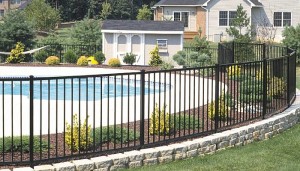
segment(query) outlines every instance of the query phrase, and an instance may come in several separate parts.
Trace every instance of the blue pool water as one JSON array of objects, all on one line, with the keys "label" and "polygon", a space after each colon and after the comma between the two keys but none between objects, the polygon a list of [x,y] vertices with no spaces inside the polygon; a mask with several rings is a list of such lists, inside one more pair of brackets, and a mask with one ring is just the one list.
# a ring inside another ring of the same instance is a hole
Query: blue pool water
[{"label": "blue pool water", "polygon": [[[140,80],[124,79],[114,79],[105,77],[101,79],[99,78],[80,78],[82,79],[77,78],[72,80],[71,79],[61,80],[63,79],[56,80],[52,80],[34,81],[34,99],[53,100],[84,100],[100,100],[106,98],[122,97],[133,96],[139,96],[141,91],[140,86]],[[0,95],[4,94],[7,95],[18,95],[29,96],[29,81],[13,81],[5,81],[0,83]],[[170,85],[161,84],[152,82],[145,82],[145,94],[151,94],[161,92],[168,90]]]}]

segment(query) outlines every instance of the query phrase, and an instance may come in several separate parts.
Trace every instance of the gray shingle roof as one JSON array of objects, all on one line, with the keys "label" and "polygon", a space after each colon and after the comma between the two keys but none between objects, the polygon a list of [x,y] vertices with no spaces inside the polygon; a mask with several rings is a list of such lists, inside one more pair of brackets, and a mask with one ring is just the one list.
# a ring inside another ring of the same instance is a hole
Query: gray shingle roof
[{"label": "gray shingle roof", "polygon": [[150,31],[184,31],[184,26],[183,22],[177,21],[153,21],[135,20],[104,20],[102,24],[102,30],[131,30]]},{"label": "gray shingle roof", "polygon": [[255,5],[262,6],[262,3],[260,2],[258,1],[260,0],[249,0]]},{"label": "gray shingle roof", "polygon": [[200,6],[207,2],[209,0],[162,0],[160,1],[153,6],[157,6],[172,5],[180,5],[184,6],[193,5],[198,6],[196,5]]},{"label": "gray shingle roof", "polygon": [[[153,6],[169,6],[174,5],[189,6],[191,5],[200,6],[204,5],[207,1],[210,1],[208,0],[162,0],[160,1]],[[248,0],[251,1],[254,5],[261,6],[262,6],[262,3],[257,0]]]}]

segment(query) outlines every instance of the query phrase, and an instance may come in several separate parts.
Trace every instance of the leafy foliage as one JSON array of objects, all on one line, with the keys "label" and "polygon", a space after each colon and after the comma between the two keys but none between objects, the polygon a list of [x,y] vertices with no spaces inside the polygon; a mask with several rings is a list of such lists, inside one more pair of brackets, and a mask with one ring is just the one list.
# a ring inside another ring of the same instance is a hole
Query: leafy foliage
[{"label": "leafy foliage", "polygon": [[24,11],[27,19],[28,19],[28,21],[32,22],[35,29],[38,30],[43,31],[47,31],[54,30],[56,23],[58,23],[60,19],[60,17],[59,12],[46,3],[44,0],[32,0],[29,4],[25,9]]},{"label": "leafy foliage", "polygon": [[161,65],[161,69],[164,70],[168,70],[174,68],[174,67],[171,63],[167,62],[163,62]]},{"label": "leafy foliage", "polygon": [[[84,20],[77,22],[76,23],[71,32],[71,37],[73,40],[75,44],[95,45],[97,45],[101,44],[102,36],[100,26],[100,21],[92,19],[84,19]],[[86,53],[91,53],[89,52],[88,52]],[[84,55],[82,54],[81,54],[79,55]]]},{"label": "leafy foliage", "polygon": [[99,64],[103,64],[106,59],[104,53],[103,55],[102,51],[97,51],[94,55],[95,59],[98,63]]},{"label": "leafy foliage", "polygon": [[134,1],[122,0],[110,0],[110,3],[112,7],[111,18],[114,19],[124,20],[129,19],[134,19],[134,18],[136,15],[137,8],[136,4],[132,3]]},{"label": "leafy foliage", "polygon": [[130,65],[134,65],[132,64],[136,62],[136,55],[135,55],[131,53],[126,53],[126,54],[123,59],[123,62]]},{"label": "leafy foliage", "polygon": [[[95,131],[92,131],[90,135],[91,136],[93,136],[95,133],[95,140],[94,138],[95,144],[97,144],[109,142],[123,143],[133,141],[139,138],[140,133],[138,131],[134,132],[134,130],[126,127],[127,128],[123,128],[119,126],[116,126],[116,128],[113,126],[109,126],[109,127],[95,128]],[[115,133],[117,134],[114,134]]]},{"label": "leafy foliage", "polygon": [[178,65],[182,65],[188,67],[196,67],[207,66],[212,64],[211,57],[204,53],[200,54],[196,52],[192,52],[188,55],[183,51],[179,51],[174,55],[173,56],[173,60],[177,62]]},{"label": "leafy foliage", "polygon": [[152,66],[158,66],[162,64],[163,62],[160,56],[159,57],[159,52],[157,44],[154,49],[151,51],[150,52],[151,58],[150,56],[149,65]]},{"label": "leafy foliage", "polygon": [[60,62],[59,58],[55,56],[50,56],[46,59],[45,63],[48,65],[58,65]]},{"label": "leafy foliage", "polygon": [[141,7],[138,11],[137,20],[151,20],[152,16],[152,12],[151,11],[149,7],[148,9],[148,5],[143,5],[142,8]]},{"label": "leafy foliage", "polygon": [[150,134],[154,134],[159,135],[169,134],[170,133],[171,125],[169,121],[170,117],[170,114],[167,112],[165,112],[166,106],[164,106],[162,110],[159,109],[158,104],[155,104],[155,108],[153,112],[151,113],[150,120],[150,126],[149,130]]},{"label": "leafy foliage", "polygon": [[108,65],[112,67],[120,67],[121,65],[120,60],[117,58],[110,58],[108,61]]},{"label": "leafy foliage", "polygon": [[282,34],[284,38],[282,42],[283,42],[284,45],[289,47],[295,50],[296,50],[297,58],[297,63],[299,63],[300,55],[300,24],[296,25],[298,26],[293,26],[285,27],[285,28]]},{"label": "leafy foliage", "polygon": [[10,55],[6,60],[7,63],[18,63],[23,62],[24,58],[25,60],[25,55],[21,53],[25,52],[24,51],[24,44],[23,44],[20,42],[19,42],[15,45],[17,46],[13,49],[11,51]]},{"label": "leafy foliage", "polygon": [[226,104],[228,104],[228,99],[231,99],[229,98],[224,98],[226,97],[224,92],[223,91],[220,97],[219,96],[218,103],[219,103],[218,106],[218,114],[216,114],[215,108],[215,104],[216,102],[214,101],[210,103],[209,102],[208,109],[208,117],[211,119],[215,119],[216,115],[218,115],[219,119],[220,120],[224,120],[226,119],[228,114],[230,110],[230,107]]},{"label": "leafy foliage", "polygon": [[84,122],[79,124],[79,121],[76,113],[73,116],[72,125],[68,123],[66,123],[66,127],[65,138],[66,143],[71,150],[76,151],[83,150],[87,150],[91,145],[93,140],[91,135],[90,137],[91,131],[91,125],[87,125],[87,119],[89,118],[85,118]]},{"label": "leafy foliage", "polygon": [[11,50],[10,48],[14,46],[18,42],[22,42],[26,48],[30,48],[31,47],[33,43],[34,35],[32,24],[30,22],[26,21],[26,18],[23,12],[23,11],[18,10],[16,11],[11,11],[7,13],[6,14],[3,19],[3,22],[0,22],[0,41],[4,41],[9,49],[2,49],[2,50],[7,51]]},{"label": "leafy foliage", "polygon": [[103,2],[102,5],[102,10],[100,16],[101,19],[104,20],[105,20],[111,15],[112,11],[111,4],[110,3],[106,1],[107,2]]},{"label": "leafy foliage", "polygon": [[77,61],[77,57],[75,53],[71,50],[68,50],[63,56],[63,57],[65,61],[65,62],[70,63],[76,63]]},{"label": "leafy foliage", "polygon": [[[247,11],[243,9],[243,7],[241,4],[237,6],[237,9],[236,16],[232,21],[232,23],[230,23],[230,28],[225,31],[231,36],[233,36],[235,41],[240,42],[247,43],[251,41],[251,37],[250,32],[251,34],[250,27],[250,19],[247,15]],[[245,31],[245,33],[243,33],[243,28]]]},{"label": "leafy foliage", "polygon": [[77,61],[77,65],[82,66],[87,66],[88,64],[88,60],[86,56],[81,56]]},{"label": "leafy foliage", "polygon": [[46,59],[48,55],[46,51],[44,50],[40,50],[40,51],[35,53],[34,55],[34,59],[39,62],[41,63],[45,62]]},{"label": "leafy foliage", "polygon": [[[0,138],[0,152],[18,152],[29,153],[30,149],[30,137],[28,136],[21,136],[23,137],[17,136],[12,137],[8,137]],[[34,136],[33,140],[34,142],[33,151],[35,152],[46,151],[48,148],[49,147],[47,142],[44,140],[42,139],[40,142],[40,137],[38,136]],[[2,141],[3,143],[4,141],[4,147],[3,145]]]},{"label": "leafy foliage", "polygon": [[231,78],[235,77],[239,77],[241,73],[241,68],[237,65],[234,65],[230,66],[226,69],[229,77]]}]

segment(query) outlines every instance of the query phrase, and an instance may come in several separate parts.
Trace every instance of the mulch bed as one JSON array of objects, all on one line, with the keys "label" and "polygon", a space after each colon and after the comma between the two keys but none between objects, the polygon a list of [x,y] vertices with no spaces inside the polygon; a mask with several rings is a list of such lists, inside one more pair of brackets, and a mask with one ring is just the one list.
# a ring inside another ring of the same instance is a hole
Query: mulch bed
[{"label": "mulch bed", "polygon": [[[205,105],[200,107],[180,112],[188,116],[198,119],[201,124],[200,128],[183,129],[176,131],[169,135],[152,135],[148,132],[149,128],[148,119],[144,121],[144,135],[145,144],[151,146],[151,145],[177,143],[181,141],[185,141],[188,139],[175,141],[173,140],[178,138],[187,137],[190,139],[202,137],[208,134],[208,132],[214,132],[215,125],[214,121],[210,120],[207,115],[208,107],[209,106]],[[54,158],[76,155],[79,153],[73,152],[64,144],[64,136],[63,132],[58,134],[44,135],[41,137],[47,142],[49,137],[50,139],[51,148],[41,153],[35,153],[34,156],[35,160],[48,160],[59,162],[81,157],[75,157],[64,159],[56,159]],[[220,121],[218,132],[221,131],[239,127],[253,123],[262,119],[259,113],[254,112],[250,113],[244,112],[233,108],[230,113],[230,117],[225,121]],[[102,145],[97,145],[88,151],[84,151],[81,153],[89,153],[94,152],[94,154],[85,154],[84,158],[109,154],[112,152],[122,152],[122,148],[139,148],[139,138],[135,141],[123,143],[104,142]],[[0,153],[0,161],[10,162],[13,161],[29,161],[29,153],[13,152],[15,153]],[[131,66],[122,66],[114,69],[137,70],[155,71],[161,69],[159,67]],[[238,90],[239,82],[225,79],[225,84],[229,87],[234,87],[227,90],[231,93],[238,95]],[[0,64],[0,66],[8,66],[41,67],[48,67],[50,65],[33,63],[24,63],[20,64]],[[140,121],[129,123],[129,127],[127,124],[123,124],[123,128],[128,129],[135,129],[136,131],[140,131]],[[82,67],[72,64],[61,64],[54,67]],[[106,65],[95,65],[86,67],[91,68],[112,68]],[[284,99],[279,100],[277,99],[273,99],[272,103],[284,104]],[[16,167],[14,166],[0,166],[0,169]],[[225,74],[220,77],[225,78]],[[196,137],[191,135],[196,134]],[[213,79],[213,78],[207,77]]]}]

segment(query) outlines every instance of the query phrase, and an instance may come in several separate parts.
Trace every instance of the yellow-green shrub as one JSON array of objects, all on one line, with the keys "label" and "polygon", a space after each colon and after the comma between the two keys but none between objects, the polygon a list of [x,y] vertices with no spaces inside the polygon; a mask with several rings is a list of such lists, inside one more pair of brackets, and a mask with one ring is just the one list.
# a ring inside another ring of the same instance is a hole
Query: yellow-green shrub
[{"label": "yellow-green shrub", "polygon": [[23,62],[24,58],[25,60],[25,55],[21,53],[23,53],[25,47],[23,46],[25,45],[20,42],[17,42],[16,46],[13,50],[12,48],[10,55],[6,60],[7,63],[18,63]]},{"label": "yellow-green shrub", "polygon": [[[87,148],[89,148],[92,143],[91,130],[91,125],[88,125],[87,127],[87,122],[88,116],[84,121],[82,125],[82,123],[79,125],[77,114],[74,114],[73,117],[73,129],[72,126],[68,123],[66,123],[66,127],[65,138],[66,143],[71,150],[76,151],[83,150],[87,150]],[[79,135],[79,129],[80,131],[80,138]],[[73,144],[73,148],[72,150],[72,146]],[[73,134],[73,138],[72,136]]]},{"label": "yellow-green shrub", "polygon": [[49,56],[45,61],[46,64],[49,65],[58,65],[60,62],[59,58],[55,56]]},{"label": "yellow-green shrub", "polygon": [[88,62],[90,62],[91,65],[98,65],[99,64],[97,60],[96,60],[94,56],[91,56],[87,58]]},{"label": "yellow-green shrub", "polygon": [[269,88],[268,94],[272,96],[278,97],[282,96],[286,92],[287,86],[287,85],[283,78],[275,77],[275,76],[271,79],[268,90]]},{"label": "yellow-green shrub", "polygon": [[120,60],[117,58],[110,58],[108,61],[108,65],[112,67],[120,67],[121,65]]},{"label": "yellow-green shrub", "polygon": [[237,65],[232,65],[234,66],[230,66],[226,69],[229,77],[236,77],[240,76],[241,70],[241,68]]},{"label": "yellow-green shrub", "polygon": [[[225,120],[227,118],[227,114],[228,114],[230,109],[227,105],[227,103],[225,97],[225,93],[221,93],[223,94],[219,97],[219,113],[218,111],[219,120]],[[216,115],[215,108],[215,101],[211,102],[208,106],[208,117],[213,120],[213,118],[214,120]]]},{"label": "yellow-green shrub", "polygon": [[88,65],[88,61],[87,57],[83,56],[81,56],[77,61],[77,65],[82,66],[87,66]]},{"label": "yellow-green shrub", "polygon": [[159,108],[157,104],[155,106],[155,110],[151,113],[150,120],[150,134],[154,134],[158,135],[169,134],[170,128],[171,125],[169,121],[170,115],[169,113],[165,112],[165,110],[166,106],[164,106],[162,110],[159,110]]}]

